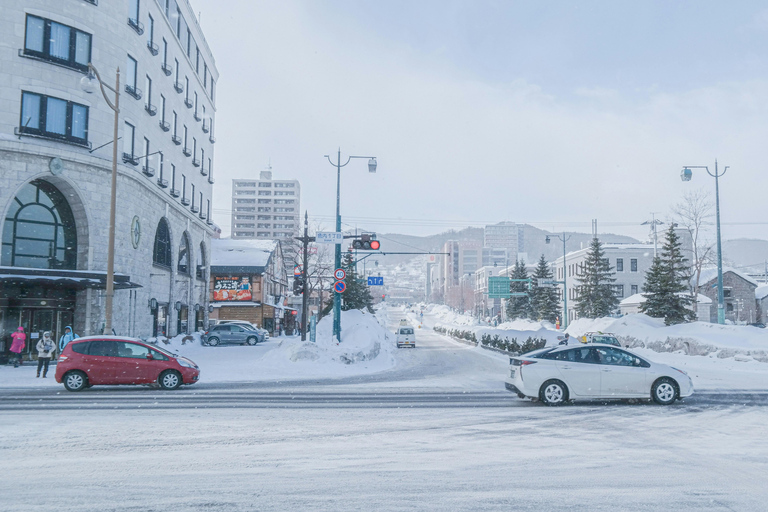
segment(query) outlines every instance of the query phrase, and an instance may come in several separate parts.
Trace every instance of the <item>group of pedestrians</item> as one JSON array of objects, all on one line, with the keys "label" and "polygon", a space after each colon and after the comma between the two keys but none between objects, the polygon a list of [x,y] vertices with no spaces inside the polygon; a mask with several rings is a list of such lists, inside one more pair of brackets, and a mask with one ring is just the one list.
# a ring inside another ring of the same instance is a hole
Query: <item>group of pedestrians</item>
[{"label": "group of pedestrians", "polygon": [[[42,370],[42,377],[47,379],[47,374],[50,362],[57,350],[61,353],[69,342],[80,337],[72,330],[71,326],[65,326],[64,334],[60,337],[57,348],[56,342],[52,339],[50,331],[45,331],[42,338],[37,342],[36,347],[38,354],[37,376],[39,379]],[[11,353],[15,354],[14,367],[17,368],[22,364],[22,355],[23,351],[26,346],[26,335],[22,326],[19,326],[15,332],[11,335],[12,343],[10,349]]]}]

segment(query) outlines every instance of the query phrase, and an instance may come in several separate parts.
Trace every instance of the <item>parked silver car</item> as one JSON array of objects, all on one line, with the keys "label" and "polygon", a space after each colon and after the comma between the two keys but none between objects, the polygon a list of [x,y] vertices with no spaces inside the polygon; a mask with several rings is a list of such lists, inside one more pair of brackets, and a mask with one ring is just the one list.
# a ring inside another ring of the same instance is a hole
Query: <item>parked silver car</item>
[{"label": "parked silver car", "polygon": [[259,332],[241,325],[235,324],[219,324],[214,326],[201,337],[203,345],[216,346],[222,344],[239,344],[256,345],[259,341],[263,340],[263,336]]},{"label": "parked silver car", "polygon": [[248,329],[257,331],[260,335],[259,342],[262,342],[270,338],[269,333],[270,332],[265,329],[259,327],[249,322],[241,320],[220,320],[216,325],[223,324],[232,324],[239,325]]}]

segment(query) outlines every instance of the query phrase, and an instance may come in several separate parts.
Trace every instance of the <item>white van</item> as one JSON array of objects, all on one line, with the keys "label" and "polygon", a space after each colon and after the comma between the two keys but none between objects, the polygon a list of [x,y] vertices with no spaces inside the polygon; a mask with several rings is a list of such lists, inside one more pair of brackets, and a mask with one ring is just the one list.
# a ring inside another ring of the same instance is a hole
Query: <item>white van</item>
[{"label": "white van", "polygon": [[401,325],[396,332],[396,339],[397,347],[399,348],[404,346],[413,347],[415,348],[415,337],[414,328],[410,326],[405,326]]}]

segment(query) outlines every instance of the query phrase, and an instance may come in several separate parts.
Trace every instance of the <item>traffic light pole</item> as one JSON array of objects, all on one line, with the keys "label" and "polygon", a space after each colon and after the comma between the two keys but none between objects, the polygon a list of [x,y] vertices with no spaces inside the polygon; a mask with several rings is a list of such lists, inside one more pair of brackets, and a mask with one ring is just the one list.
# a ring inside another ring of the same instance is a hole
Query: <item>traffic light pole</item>
[{"label": "traffic light pole", "polygon": [[303,263],[302,270],[304,279],[303,280],[302,314],[301,323],[301,340],[306,341],[308,314],[308,245],[309,241],[308,230],[308,215],[305,210],[304,232],[303,241]]}]

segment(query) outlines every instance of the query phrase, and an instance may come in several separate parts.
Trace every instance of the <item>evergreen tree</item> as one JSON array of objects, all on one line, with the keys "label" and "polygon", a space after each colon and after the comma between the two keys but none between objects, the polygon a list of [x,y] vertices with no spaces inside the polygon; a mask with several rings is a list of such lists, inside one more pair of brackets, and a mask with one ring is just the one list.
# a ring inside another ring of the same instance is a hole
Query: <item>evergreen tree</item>
[{"label": "evergreen tree", "polygon": [[640,309],[644,313],[656,318],[664,318],[666,325],[681,323],[695,320],[695,314],[689,307],[694,299],[686,293],[689,289],[690,270],[686,259],[682,256],[681,245],[678,235],[674,230],[675,225],[671,225],[665,235],[665,240],[660,257],[655,258],[652,266],[646,274],[643,294],[646,298]]},{"label": "evergreen tree", "polygon": [[[346,288],[342,295],[341,311],[346,311],[356,309],[362,310],[367,309],[369,313],[374,313],[372,308],[373,304],[373,299],[366,281],[356,273],[352,253],[348,252],[344,257],[342,268],[346,271],[346,276],[344,280]],[[331,295],[325,307],[321,312],[321,318],[332,312],[334,295],[336,292],[332,290]]]},{"label": "evergreen tree", "polygon": [[[530,295],[524,296],[514,296],[507,300],[506,312],[509,319],[531,318],[531,310]],[[527,279],[528,276],[524,261],[517,260],[512,275],[511,279]],[[512,281],[510,284],[510,291],[514,293],[529,293],[528,283],[520,281]]]},{"label": "evergreen tree", "polygon": [[583,266],[581,275],[576,276],[576,280],[579,284],[575,287],[577,296],[575,300],[575,310],[579,318],[597,318],[610,315],[618,306],[619,301],[612,284],[615,280],[608,259],[604,257],[604,251],[599,240],[596,236],[590,244],[590,248]]},{"label": "evergreen tree", "polygon": [[553,279],[553,273],[543,254],[542,253],[533,277],[533,288],[531,294],[531,308],[533,313],[532,318],[540,320],[545,320],[554,323],[559,312],[560,293],[556,287],[538,286],[538,279]]}]

